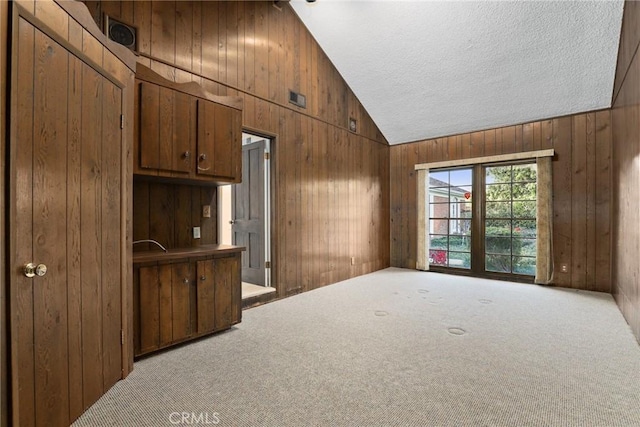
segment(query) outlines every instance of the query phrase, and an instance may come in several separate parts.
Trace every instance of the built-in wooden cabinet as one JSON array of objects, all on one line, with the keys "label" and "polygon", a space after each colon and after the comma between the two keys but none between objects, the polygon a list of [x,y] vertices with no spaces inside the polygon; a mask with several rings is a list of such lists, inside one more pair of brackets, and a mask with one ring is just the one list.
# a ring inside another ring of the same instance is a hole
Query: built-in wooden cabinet
[{"label": "built-in wooden cabinet", "polygon": [[208,176],[236,183],[241,182],[241,111],[226,106],[201,99],[198,99],[197,106],[198,115],[197,138],[197,158],[196,173],[201,176]]},{"label": "built-in wooden cabinet", "polygon": [[164,79],[142,65],[138,65],[136,77],[136,134],[134,174],[192,181],[203,184],[214,184],[237,183],[241,181],[241,136],[242,130],[241,115],[241,98],[217,97],[206,93],[195,83],[178,84]]},{"label": "built-in wooden cabinet", "polygon": [[[165,79],[139,63],[136,70],[135,100],[134,159],[133,173],[136,179],[134,190],[133,234],[140,245],[134,248],[134,355],[139,356],[199,337],[229,328],[241,320],[241,297],[240,254],[244,248],[214,244],[216,228],[215,190],[208,187],[241,182],[242,142],[242,98],[213,96],[194,83],[178,84]],[[148,239],[158,240],[167,250],[163,252],[153,245],[147,245]],[[204,207],[210,207],[208,216],[202,213]]]},{"label": "built-in wooden cabinet", "polygon": [[[134,338],[135,355],[139,356],[189,340],[226,329],[241,321],[240,254],[241,248],[226,246],[211,245],[204,248],[189,250],[191,257],[182,258],[180,254],[152,252],[139,253],[134,256]],[[198,252],[207,254],[198,256]],[[157,261],[148,261],[156,257]]]},{"label": "built-in wooden cabinet", "polygon": [[138,173],[165,171],[188,175],[193,172],[194,164],[196,103],[196,99],[192,96],[178,91],[148,82],[141,82],[139,86],[139,112],[140,127],[139,140],[139,168]]}]

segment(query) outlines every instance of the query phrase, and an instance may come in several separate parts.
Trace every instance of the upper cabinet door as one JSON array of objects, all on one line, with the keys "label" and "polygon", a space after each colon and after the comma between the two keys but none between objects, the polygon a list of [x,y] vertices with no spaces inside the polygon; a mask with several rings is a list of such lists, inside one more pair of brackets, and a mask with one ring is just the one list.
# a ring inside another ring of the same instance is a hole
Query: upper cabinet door
[{"label": "upper cabinet door", "polygon": [[214,177],[231,182],[239,182],[241,178],[241,111],[202,99],[198,99],[198,136],[197,145],[198,149],[197,162],[197,174]]},{"label": "upper cabinet door", "polygon": [[193,150],[195,138],[195,101],[192,96],[167,88],[150,83],[142,82],[140,89],[140,168],[145,169],[162,170],[188,174],[193,169]]}]

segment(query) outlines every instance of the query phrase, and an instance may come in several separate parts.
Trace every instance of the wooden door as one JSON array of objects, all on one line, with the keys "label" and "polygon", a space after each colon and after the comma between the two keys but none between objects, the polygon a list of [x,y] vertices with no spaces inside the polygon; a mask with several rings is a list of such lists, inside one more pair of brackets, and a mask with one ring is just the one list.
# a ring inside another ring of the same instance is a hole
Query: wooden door
[{"label": "wooden door", "polygon": [[265,286],[265,179],[264,175],[265,167],[265,157],[266,141],[262,140],[242,146],[242,182],[233,186],[232,198],[233,202],[233,213],[232,240],[234,245],[243,246],[247,249],[242,254],[242,281],[254,284]]},{"label": "wooden door", "polygon": [[[121,89],[20,16],[14,28],[11,92],[10,185],[10,324],[13,426],[67,426],[122,377],[122,228],[126,222],[122,215],[122,172]],[[27,263],[47,265],[44,276],[26,277],[22,267]]]},{"label": "wooden door", "polygon": [[241,118],[241,112],[232,108],[206,100],[198,99],[198,136],[197,145],[198,149],[197,168],[197,174],[216,177],[226,180],[237,182],[240,172]]},{"label": "wooden door", "polygon": [[195,163],[192,153],[195,146],[195,129],[193,125],[195,121],[195,98],[187,94],[146,82],[141,82],[140,87],[140,116],[139,139],[140,167],[144,169],[159,170],[188,173],[194,169]]}]

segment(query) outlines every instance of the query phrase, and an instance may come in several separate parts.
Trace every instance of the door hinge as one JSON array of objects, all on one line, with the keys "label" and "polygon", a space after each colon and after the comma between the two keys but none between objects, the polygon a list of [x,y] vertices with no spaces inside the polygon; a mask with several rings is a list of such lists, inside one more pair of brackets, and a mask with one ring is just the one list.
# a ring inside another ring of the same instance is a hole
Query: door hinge
[{"label": "door hinge", "polygon": [[121,344],[124,345],[125,341],[124,331],[121,328]]},{"label": "door hinge", "polygon": [[270,261],[266,261],[265,264],[265,268],[270,269],[271,267],[271,263]]},{"label": "door hinge", "polygon": [[120,117],[120,128],[123,129],[124,129],[124,115],[121,114]]},{"label": "door hinge", "polygon": [[264,154],[264,158],[265,160],[269,160],[270,158],[270,154],[269,152],[265,152]]}]

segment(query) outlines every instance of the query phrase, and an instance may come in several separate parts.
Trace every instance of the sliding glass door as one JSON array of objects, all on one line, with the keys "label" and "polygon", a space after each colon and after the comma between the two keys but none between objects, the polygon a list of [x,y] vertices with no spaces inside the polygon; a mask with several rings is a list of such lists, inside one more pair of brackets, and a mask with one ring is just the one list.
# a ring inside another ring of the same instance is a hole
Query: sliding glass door
[{"label": "sliding glass door", "polygon": [[429,262],[431,270],[448,269],[464,270],[480,275],[534,276],[535,272],[536,238],[536,163],[517,164],[477,165],[472,167],[441,170],[431,170],[428,176],[428,194]]}]

